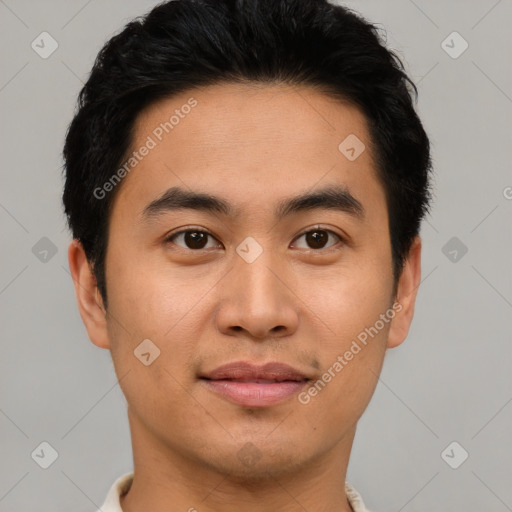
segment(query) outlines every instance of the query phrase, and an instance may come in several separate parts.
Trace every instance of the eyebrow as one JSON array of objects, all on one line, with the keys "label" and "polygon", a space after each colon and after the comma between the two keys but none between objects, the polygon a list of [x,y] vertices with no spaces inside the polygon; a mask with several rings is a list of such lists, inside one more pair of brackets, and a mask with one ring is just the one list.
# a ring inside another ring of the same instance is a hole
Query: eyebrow
[{"label": "eyebrow", "polygon": [[[350,215],[359,220],[364,219],[365,211],[363,205],[350,193],[348,189],[337,185],[331,185],[315,191],[284,199],[278,202],[274,211],[274,215],[278,221],[290,215],[306,211],[322,209],[339,211]],[[154,200],[145,207],[142,213],[142,220],[147,221],[154,220],[168,212],[183,209],[188,209],[210,213],[218,213],[234,219],[240,215],[241,211],[222,198],[206,193],[186,190],[176,186],[169,189],[158,198]]]}]

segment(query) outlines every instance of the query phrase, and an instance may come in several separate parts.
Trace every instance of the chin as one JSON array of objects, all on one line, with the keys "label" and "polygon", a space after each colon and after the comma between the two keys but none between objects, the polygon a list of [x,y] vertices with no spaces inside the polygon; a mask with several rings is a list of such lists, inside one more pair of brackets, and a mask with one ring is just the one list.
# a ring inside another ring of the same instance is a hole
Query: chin
[{"label": "chin", "polygon": [[200,463],[204,466],[209,466],[211,470],[222,474],[229,475],[230,480],[239,483],[248,483],[261,484],[267,481],[289,475],[310,465],[312,457],[307,457],[297,452],[296,446],[291,441],[289,450],[283,450],[283,446],[269,446],[268,439],[265,447],[263,442],[258,444],[249,441],[234,448],[230,447],[228,452],[220,453],[216,451],[214,456]]}]

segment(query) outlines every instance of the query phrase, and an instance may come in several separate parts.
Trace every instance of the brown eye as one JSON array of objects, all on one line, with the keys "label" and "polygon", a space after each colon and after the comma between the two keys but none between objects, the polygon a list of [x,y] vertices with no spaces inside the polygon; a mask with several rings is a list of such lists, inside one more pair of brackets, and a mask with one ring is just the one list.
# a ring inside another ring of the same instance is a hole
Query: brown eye
[{"label": "brown eye", "polygon": [[336,244],[331,244],[330,246],[326,247],[328,240],[330,235],[333,235],[341,241],[343,239],[338,235],[330,230],[315,228],[317,229],[310,230],[302,234],[299,238],[305,237],[305,239],[309,249],[319,250],[324,249]]},{"label": "brown eye", "polygon": [[[214,246],[207,247],[209,238],[216,240],[209,232],[198,229],[187,229],[172,234],[165,239],[165,243],[171,243],[185,249],[198,251],[214,247]],[[343,241],[342,237],[331,230],[316,228],[303,233],[296,239],[305,238],[307,247],[298,247],[318,251],[329,248],[336,244],[336,237],[339,241]],[[330,237],[335,236],[334,242],[327,246]]]},{"label": "brown eye", "polygon": [[[211,234],[205,231],[197,230],[184,230],[179,232],[175,233],[168,237],[165,241],[175,244],[186,249],[195,250],[200,250],[205,249],[208,242],[209,237],[213,238]],[[181,240],[183,245],[176,243],[177,240]]]}]

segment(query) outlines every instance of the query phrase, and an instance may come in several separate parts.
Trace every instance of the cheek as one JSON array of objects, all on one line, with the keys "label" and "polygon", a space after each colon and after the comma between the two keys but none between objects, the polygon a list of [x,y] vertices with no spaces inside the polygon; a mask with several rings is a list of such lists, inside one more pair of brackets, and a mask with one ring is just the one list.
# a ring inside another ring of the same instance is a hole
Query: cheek
[{"label": "cheek", "polygon": [[[123,291],[112,302],[112,317],[109,323],[113,360],[120,385],[133,412],[148,426],[153,428],[165,419],[164,423],[177,422],[172,416],[173,411],[191,407],[190,396],[183,390],[189,388],[192,383],[191,362],[195,352],[195,340],[199,339],[198,326],[187,313],[198,299],[185,298],[169,288],[162,280],[155,280],[153,275],[141,273],[134,279],[120,274]],[[125,283],[130,278],[130,285]]]},{"label": "cheek", "polygon": [[353,263],[349,262],[337,269],[333,269],[297,280],[297,295],[303,299],[307,307],[305,314],[314,320],[318,327],[318,331],[323,333],[336,344],[338,340],[342,343],[351,339],[364,329],[375,322],[390,306],[392,287],[392,276],[390,263],[388,268],[385,261],[381,260],[372,264],[361,261]]},{"label": "cheek", "polygon": [[[395,315],[390,299],[392,287],[392,279],[389,269],[385,275],[383,267],[368,267],[342,274],[338,279],[317,283],[309,288],[308,305],[313,304],[312,309],[318,321],[314,334],[322,372],[320,379],[315,382],[303,393],[301,403],[310,409],[307,415],[316,427],[321,421],[332,421],[336,419],[335,424],[341,424],[362,414],[373,394],[383,362],[390,323]],[[384,277],[390,274],[390,278]]]},{"label": "cheek", "polygon": [[134,331],[145,337],[165,338],[182,318],[189,313],[208,289],[208,283],[213,279],[194,280],[194,286],[185,276],[186,271],[170,267],[166,262],[155,263],[149,259],[140,258],[126,259],[113,267],[108,284],[111,292],[113,307],[129,326],[129,330]]},{"label": "cheek", "polygon": [[[204,323],[196,320],[204,309],[207,295],[219,280],[219,276],[205,274],[201,276],[192,276],[183,269],[172,268],[165,264],[156,264],[135,261],[129,264],[125,261],[118,265],[111,279],[111,301],[109,305],[111,316],[109,324],[113,356],[117,360],[121,373],[131,369],[144,381],[145,377],[138,375],[146,369],[147,377],[152,380],[152,386],[159,386],[160,380],[168,387],[179,386],[165,371],[167,370],[181,382],[190,379],[190,364],[197,351],[197,341],[202,338],[201,331],[204,327]],[[149,344],[149,348],[158,354],[158,358],[147,368],[137,359],[134,353],[142,342],[148,338],[156,348]]]},{"label": "cheek", "polygon": [[386,341],[389,324],[384,324],[380,330],[374,327],[383,309],[366,307],[366,312],[358,311],[357,318],[344,317],[344,313],[338,315],[339,320],[334,327],[337,336],[328,335],[317,348],[322,372],[316,381],[311,381],[309,386],[297,397],[304,408],[304,414],[313,430],[321,430],[326,428],[338,430],[342,425],[350,425],[359,419],[368,405],[376,387],[384,358],[386,347]]}]

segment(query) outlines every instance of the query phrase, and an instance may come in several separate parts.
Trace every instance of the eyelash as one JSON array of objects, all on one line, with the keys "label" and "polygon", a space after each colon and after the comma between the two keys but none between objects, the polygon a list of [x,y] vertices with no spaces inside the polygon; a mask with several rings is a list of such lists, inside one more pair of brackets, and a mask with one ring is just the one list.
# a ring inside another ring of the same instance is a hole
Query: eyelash
[{"label": "eyelash", "polygon": [[[165,243],[171,243],[176,246],[172,240],[179,235],[191,232],[198,233],[203,233],[211,237],[217,239],[211,232],[199,228],[189,227],[187,229],[183,229],[179,231],[169,234],[164,240]],[[324,228],[320,226],[315,226],[310,228],[298,235],[297,235],[296,239],[297,239],[309,233],[317,231],[322,231],[333,235],[338,238],[341,243],[345,241],[343,237],[337,233],[331,230]],[[329,247],[320,249],[309,249],[310,251],[315,252],[320,252],[322,251],[327,252],[335,248],[339,244],[334,244]],[[181,249],[189,251],[198,252],[208,249],[191,249],[178,246]]]}]

